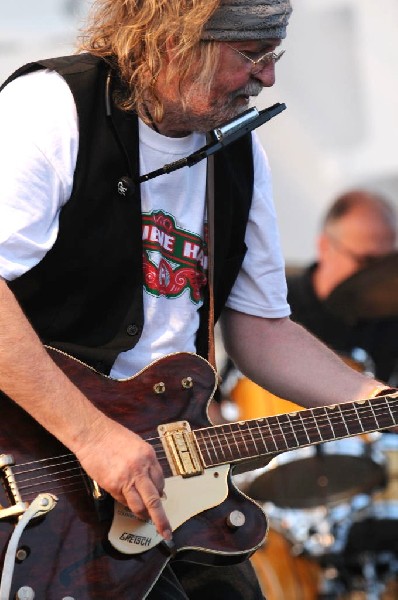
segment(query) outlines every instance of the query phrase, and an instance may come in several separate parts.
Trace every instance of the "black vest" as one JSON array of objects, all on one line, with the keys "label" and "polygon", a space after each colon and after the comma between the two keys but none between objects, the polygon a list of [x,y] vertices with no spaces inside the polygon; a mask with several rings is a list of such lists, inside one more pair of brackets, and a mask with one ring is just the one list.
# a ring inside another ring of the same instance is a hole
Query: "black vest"
[{"label": "black vest", "polygon": [[[143,304],[141,203],[139,185],[122,196],[118,190],[118,183],[124,175],[134,179],[139,176],[138,153],[138,120],[135,114],[122,111],[112,104],[109,117],[110,94],[108,89],[110,68],[104,61],[88,54],[83,54],[29,63],[14,73],[5,83],[24,73],[44,68],[54,69],[67,81],[76,102],[79,124],[79,149],[71,197],[61,211],[58,237],[53,247],[34,268],[9,284],[33,326],[44,343],[61,349],[108,374],[117,354],[133,347],[140,337],[144,323]],[[214,280],[215,318],[219,317],[241,266],[246,250],[244,239],[253,190],[253,171],[251,139],[250,134],[230,145],[215,155],[215,257]],[[207,331],[208,297],[201,312],[201,321],[196,344],[198,353],[207,357]]]}]

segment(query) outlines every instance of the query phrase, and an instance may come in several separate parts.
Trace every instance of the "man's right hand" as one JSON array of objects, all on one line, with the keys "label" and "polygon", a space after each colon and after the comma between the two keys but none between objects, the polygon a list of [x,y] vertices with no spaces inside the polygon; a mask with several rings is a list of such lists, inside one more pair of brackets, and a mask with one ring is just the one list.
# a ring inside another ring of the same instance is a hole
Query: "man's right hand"
[{"label": "man's right hand", "polygon": [[164,510],[161,499],[164,488],[164,478],[163,473],[153,448],[139,436],[116,422],[103,415],[99,417],[97,422],[93,423],[89,434],[75,453],[83,468],[87,473],[93,479],[116,500],[126,506],[137,516],[144,519],[150,518],[154,524],[159,534],[171,541],[171,527]]}]

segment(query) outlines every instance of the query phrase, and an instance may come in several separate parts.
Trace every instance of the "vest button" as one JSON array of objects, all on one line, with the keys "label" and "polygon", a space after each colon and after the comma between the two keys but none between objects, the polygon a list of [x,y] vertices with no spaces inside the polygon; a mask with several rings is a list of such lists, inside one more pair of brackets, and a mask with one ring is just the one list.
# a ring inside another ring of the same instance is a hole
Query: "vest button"
[{"label": "vest button", "polygon": [[138,331],[139,331],[138,326],[134,324],[130,324],[127,328],[127,331],[128,335],[133,336],[137,335]]}]

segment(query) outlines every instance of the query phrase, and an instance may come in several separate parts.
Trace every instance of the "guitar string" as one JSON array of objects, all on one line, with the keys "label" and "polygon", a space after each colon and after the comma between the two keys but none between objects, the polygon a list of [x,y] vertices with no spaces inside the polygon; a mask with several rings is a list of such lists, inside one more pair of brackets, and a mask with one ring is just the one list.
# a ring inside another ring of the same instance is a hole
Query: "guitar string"
[{"label": "guitar string", "polygon": [[[312,429],[301,427],[302,428],[293,427],[291,422],[280,422],[277,416],[266,419],[265,427],[262,418],[253,420],[256,424],[256,429],[262,430],[266,429],[266,433],[271,435],[271,438],[278,439],[281,435],[291,437],[297,434],[297,437],[301,433],[310,433]],[[241,430],[242,426],[248,425],[253,421],[243,421],[237,423],[225,424],[215,427],[208,427],[196,430],[195,435],[207,433],[206,439],[218,441],[220,434],[224,437],[240,435],[244,439],[251,440],[256,432],[253,428],[246,432]],[[322,428],[324,422],[331,430],[333,424],[341,425],[340,419],[336,420],[337,415],[327,415],[327,419],[318,419],[312,431],[317,431],[319,426]],[[278,426],[281,431],[278,435],[273,435],[269,425],[271,420],[276,420]],[[367,418],[376,418],[381,415],[376,413],[378,412],[373,410],[368,415],[362,414],[360,419],[364,420]],[[153,438],[146,441],[155,441],[155,450],[159,448],[162,450],[163,448],[159,438]],[[50,459],[44,459],[41,461],[36,461],[32,463],[25,463],[25,466],[38,463],[52,460]],[[18,473],[34,471],[36,469],[25,469],[25,472],[21,469]],[[353,436],[361,433],[361,431],[350,434]],[[215,429],[217,431],[213,435],[211,432]],[[225,431],[226,427],[230,428],[230,431]],[[75,455],[71,454],[66,456],[72,457]],[[345,419],[345,423],[351,423]],[[239,431],[233,428],[239,427]],[[355,419],[355,424],[359,421]],[[19,467],[24,466],[20,463]],[[66,461],[62,464],[67,464]]]},{"label": "guitar string", "polygon": [[[293,431],[291,422],[288,423],[284,422],[281,423],[277,417],[282,417],[286,415],[280,415],[263,419],[255,419],[248,422],[244,421],[230,424],[224,424],[216,427],[219,433],[213,436],[210,432],[215,428],[204,428],[194,431],[195,435],[207,433],[206,438],[202,438],[197,440],[200,447],[205,449],[205,453],[209,454],[209,450],[207,444],[210,439],[213,451],[212,453],[210,448],[210,454],[214,454],[217,455],[219,450],[222,446],[219,434],[220,432],[223,437],[231,437],[233,445],[237,445],[238,449],[242,450],[237,443],[236,436],[239,435],[245,442],[245,433],[240,430],[233,430],[233,427],[240,427],[256,422],[259,429],[264,428],[262,421],[266,421],[267,437],[270,433],[274,442],[284,440],[286,446],[286,437],[293,438],[295,433],[299,436],[300,432],[297,428],[297,423],[295,423],[296,429]],[[51,472],[48,474],[48,470],[55,467],[64,466],[68,464],[76,464],[73,470],[79,470],[79,474],[75,476],[69,474],[68,478],[78,477],[80,480],[84,481],[81,471],[80,465],[76,459],[51,464],[51,461],[58,460],[61,458],[72,458],[74,454],[66,454],[56,458],[42,459],[39,461],[32,461],[23,465],[17,465],[15,476],[17,477],[22,474],[27,473],[32,473],[41,469],[45,469],[47,473],[38,477],[20,480],[24,484],[36,480],[36,483],[30,485],[31,488],[38,485],[48,484],[48,481],[37,481],[37,479],[42,479],[46,476],[52,476],[60,473],[58,472]],[[369,415],[363,414],[359,415],[362,421],[369,417],[375,419],[381,414],[382,416],[386,414],[383,406],[375,406],[366,407]],[[329,430],[332,429],[333,419],[335,420],[334,426],[335,424],[341,425],[341,419],[336,420],[337,415],[328,414],[326,419],[323,419],[324,424],[318,420],[317,425],[313,430],[324,429],[325,425],[327,426]],[[264,432],[260,432],[260,434],[254,435],[252,431],[246,439],[250,443],[248,444],[260,443],[266,448],[264,437]],[[281,432],[274,437],[269,429],[271,420],[277,420]],[[281,447],[278,445],[274,450],[270,451],[267,450],[267,453],[274,453],[279,451],[283,451],[287,449],[295,449],[288,445],[288,448]],[[55,479],[51,478],[50,484],[61,481],[65,482],[67,477]],[[25,468],[28,464],[32,468],[19,471],[17,471],[18,467],[25,466]],[[167,461],[167,457],[164,455],[159,457],[160,462]],[[355,413],[357,418],[358,416],[355,411],[349,410],[351,411],[346,411],[349,416],[353,415]],[[301,433],[310,433],[304,427],[300,427]],[[146,441],[158,442],[159,438],[152,438]],[[324,407],[317,407],[309,410],[318,411]],[[328,440],[317,440],[311,443],[320,443]],[[47,462],[46,466],[32,467],[34,465],[42,465]],[[225,431],[225,427],[230,427],[231,431],[227,432]],[[306,420],[312,423],[314,416]],[[21,489],[28,489],[29,486],[21,486]],[[163,447],[160,443],[156,445],[160,447],[163,452]],[[290,427],[284,432],[283,430],[284,426]],[[364,414],[364,409],[361,405],[360,409]],[[218,444],[219,448],[214,444],[214,440]],[[398,401],[394,399],[392,402],[397,403]],[[302,419],[303,424],[306,419]],[[245,443],[245,447],[247,448],[247,443]],[[225,454],[224,448],[222,453]],[[260,456],[265,453],[261,452]],[[357,434],[351,434],[352,436]]]},{"label": "guitar string", "polygon": [[[204,443],[209,442],[219,448],[223,446],[218,438],[231,439],[232,445],[236,445],[236,435],[246,443],[261,442],[264,446],[264,436],[273,443],[285,440],[285,444],[278,443],[272,452],[289,450],[303,445],[297,440],[304,434],[308,441],[306,445],[331,441],[339,438],[334,431],[340,429],[339,436],[344,437],[353,437],[372,430],[394,426],[395,422],[379,424],[378,419],[388,416],[389,420],[396,420],[392,416],[393,406],[389,405],[389,409],[387,413],[384,406],[372,405],[364,409],[361,405],[360,412],[354,405],[353,410],[332,414],[325,409],[321,419],[316,413],[324,407],[318,407],[311,410],[313,416],[303,419],[300,415],[300,410],[294,418],[299,419],[299,423],[295,422],[287,415],[280,415],[272,417],[257,419],[195,430],[195,436],[201,435],[204,439]],[[271,432],[273,423],[277,425],[279,433],[275,435]],[[354,424],[362,427],[357,431],[350,431],[349,427]],[[372,426],[363,427],[362,422],[366,423],[371,418]],[[296,439],[296,443],[292,445],[287,443],[287,439]],[[332,437],[321,435],[329,432],[333,433]],[[312,427],[305,427],[306,422],[311,423]],[[248,429],[242,432],[242,426],[247,426]],[[317,439],[310,439],[315,432]],[[341,421],[340,416],[344,416],[344,422]],[[287,421],[280,421],[284,416]],[[249,427],[254,422],[256,427]],[[355,415],[355,420],[351,419]]]},{"label": "guitar string", "polygon": [[[331,441],[343,437],[352,437],[365,433],[365,429],[353,432],[347,427],[355,421],[346,421],[346,433],[342,428],[337,436],[335,430],[341,429],[341,421],[335,417],[330,416],[321,423],[319,419],[312,428],[297,427],[297,423],[282,423],[277,421],[280,433],[273,435],[269,418],[265,425],[261,422],[265,419],[257,419],[257,427],[242,431],[242,429],[232,429],[228,432],[219,428],[219,435],[206,435],[206,430],[197,430],[196,434],[202,434],[204,445],[208,454],[217,453],[220,448],[224,451],[224,447],[218,438],[230,439],[232,446],[237,444],[236,436],[247,446],[258,444],[268,452],[273,453],[280,451],[293,450],[298,447]],[[367,432],[394,426],[394,423],[377,423],[377,419],[386,415],[385,411],[381,412],[373,411],[365,415],[361,413],[361,421],[365,422],[370,419],[374,425],[366,427]],[[212,453],[207,446],[206,440],[210,441],[214,447]],[[271,449],[267,448],[266,440],[275,446]],[[317,439],[310,439],[315,432]],[[305,443],[300,442],[304,433]],[[248,422],[241,422],[240,427],[244,426]],[[332,436],[327,432],[333,432]],[[359,422],[356,418],[355,423]],[[292,440],[296,443],[291,444]]]},{"label": "guitar string", "polygon": [[[285,422],[280,422],[279,417],[286,417],[286,415],[280,415],[272,417],[255,419],[248,421],[243,421],[235,423],[228,423],[213,427],[207,427],[193,431],[197,435],[207,433],[206,438],[213,441],[219,441],[220,434],[224,437],[240,435],[243,439],[252,440],[253,434],[258,436],[260,432],[271,436],[271,439],[278,439],[282,436],[294,437],[295,434],[300,435],[300,433],[307,434],[324,427],[325,424],[331,430],[333,425],[342,425],[339,415],[328,414],[325,419],[318,419],[314,424],[314,417],[306,419],[314,426],[312,428],[304,427],[305,419],[301,419],[300,427],[297,427],[297,423]],[[364,421],[368,418],[375,419],[386,414],[383,407],[379,407],[379,411],[370,410],[368,414],[361,414],[359,419]],[[19,467],[38,464],[65,457],[74,457],[73,453],[43,460],[19,464]],[[160,437],[146,439],[150,443],[155,442],[154,446],[155,450],[163,450],[163,446],[160,441]],[[279,434],[273,435],[271,430],[272,420],[277,421],[277,426],[281,430]],[[343,425],[353,423],[357,424],[359,420],[356,411],[348,413],[349,417],[355,412],[356,418],[354,422],[346,418]],[[233,428],[251,425],[255,421],[256,426],[247,431],[237,430]],[[361,431],[350,433],[347,431],[352,437],[361,433]],[[25,472],[36,470],[33,468]],[[230,431],[224,431],[228,427]],[[21,469],[18,473],[24,473]],[[258,428],[259,432],[255,432]]]},{"label": "guitar string", "polygon": [[[75,475],[70,475],[66,477],[55,479],[52,478],[45,480],[36,481],[35,484],[25,485],[19,486],[20,491],[27,494],[40,491],[36,489],[39,487],[48,490],[48,486],[51,485],[51,491],[63,494],[70,493],[73,491],[84,491],[85,486],[81,485],[85,482],[85,477],[80,473],[80,468],[76,468],[75,471],[79,470],[79,474]],[[71,484],[74,484],[74,480],[79,483],[79,487],[70,488]],[[55,487],[54,483],[59,483],[59,485]],[[27,480],[26,484],[29,483]]]}]

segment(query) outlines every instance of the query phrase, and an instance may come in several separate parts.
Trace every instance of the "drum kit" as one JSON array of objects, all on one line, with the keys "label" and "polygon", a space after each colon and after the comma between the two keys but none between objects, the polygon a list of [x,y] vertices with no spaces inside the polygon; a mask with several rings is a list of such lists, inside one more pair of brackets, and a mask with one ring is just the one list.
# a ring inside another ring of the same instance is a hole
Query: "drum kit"
[{"label": "drum kit", "polygon": [[[235,483],[244,493],[258,502],[268,516],[270,529],[265,545],[256,552],[251,559],[267,600],[398,600],[398,434],[383,431],[322,444],[284,453],[276,457],[265,467],[247,474],[235,476]],[[352,324],[357,319],[398,317],[398,254],[393,254],[353,276],[338,287],[328,300],[330,309]],[[238,418],[245,419],[293,411],[292,404],[269,393],[244,378],[239,381],[230,395],[238,409]],[[363,372],[368,371],[367,355],[354,354],[346,359],[349,365]]]},{"label": "drum kit", "polygon": [[[285,453],[276,457],[264,468],[245,475],[236,476],[236,483],[242,491],[262,505],[269,520],[270,534],[264,547],[254,555],[253,562],[267,600],[390,600],[398,598],[398,436],[393,433],[378,433],[330,442]],[[281,563],[286,567],[289,561],[291,567],[280,569]]]}]

